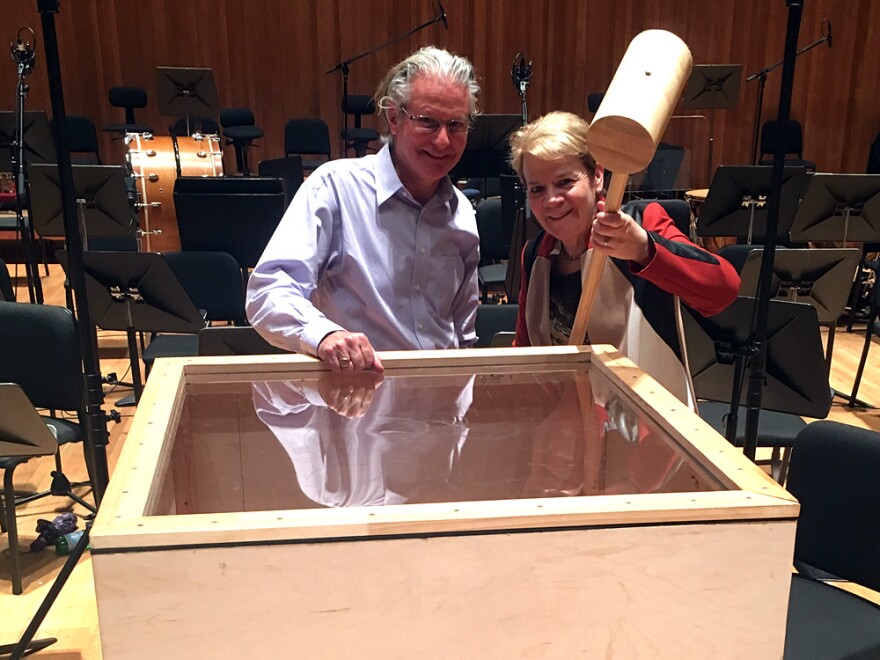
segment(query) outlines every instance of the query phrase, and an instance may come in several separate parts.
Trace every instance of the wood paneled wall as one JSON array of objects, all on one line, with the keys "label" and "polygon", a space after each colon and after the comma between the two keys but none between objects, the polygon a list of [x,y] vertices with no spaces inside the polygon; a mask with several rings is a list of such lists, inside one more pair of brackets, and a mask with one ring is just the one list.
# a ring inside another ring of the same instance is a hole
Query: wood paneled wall
[{"label": "wood paneled wall", "polygon": [[[154,69],[159,65],[212,67],[222,107],[250,106],[265,134],[251,161],[282,155],[284,121],[294,116],[321,116],[336,136],[340,125],[341,72],[324,75],[332,66],[430,21],[436,14],[429,0],[64,0],[56,17],[67,114],[86,114],[99,125],[122,121],[122,111],[108,105],[108,88],[119,84],[143,86],[149,93],[149,106],[137,116],[164,135],[171,121],[157,112]],[[616,0],[444,0],[450,29],[437,23],[352,63],[349,84],[351,93],[370,93],[390,65],[421,45],[434,43],[472,58],[483,80],[482,109],[487,112],[520,113],[519,97],[509,75],[514,56],[522,50],[535,67],[527,98],[531,117],[557,108],[587,115],[586,93],[604,90],[632,37],[645,28],[673,30],[689,44],[697,64],[743,63],[744,75],[738,104],[733,109],[716,111],[714,165],[750,163],[758,86],[744,77],[782,59],[788,9],[784,0]],[[804,124],[805,155],[826,172],[864,172],[870,143],[880,129],[880,43],[880,12],[873,0],[805,0],[799,47],[820,39],[822,20],[832,20],[835,44],[830,50],[823,44],[798,58],[791,115]],[[14,38],[19,26],[32,26],[39,37],[37,71],[29,77],[28,109],[50,109],[38,0],[3,0],[3,45]],[[705,186],[710,111],[696,111],[707,119],[673,119],[664,139],[692,148],[695,176],[691,187]],[[0,64],[0,109],[13,109],[15,102],[15,63]],[[776,117],[782,68],[768,75],[762,118]],[[105,134],[101,139],[105,161],[121,160],[125,147]],[[227,168],[235,162],[228,152]]]}]

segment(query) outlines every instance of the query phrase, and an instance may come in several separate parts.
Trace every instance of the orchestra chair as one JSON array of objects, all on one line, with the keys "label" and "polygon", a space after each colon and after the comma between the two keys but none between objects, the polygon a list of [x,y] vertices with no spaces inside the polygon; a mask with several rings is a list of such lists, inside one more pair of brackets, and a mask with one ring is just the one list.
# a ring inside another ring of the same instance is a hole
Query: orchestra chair
[{"label": "orchestra chair", "polygon": [[605,92],[594,92],[588,94],[587,99],[587,107],[589,112],[593,113],[597,112],[600,105],[605,95]]},{"label": "orchestra chair", "polygon": [[99,144],[96,127],[90,118],[84,116],[68,115],[65,121],[71,164],[103,164],[99,152]]},{"label": "orchestra chair", "polygon": [[258,167],[258,177],[282,179],[284,185],[285,197],[285,209],[289,204],[304,181],[303,162],[301,156],[285,156],[285,157],[260,161]]},{"label": "orchestra chair", "polygon": [[15,302],[15,293],[8,270],[6,263],[0,258],[0,301]]},{"label": "orchestra chair", "polygon": [[[800,432],[810,424],[803,418],[821,419],[827,417],[831,404],[831,395],[816,310],[808,304],[771,300],[768,324],[766,381],[774,386],[766,388],[762,396],[756,440],[757,447],[772,449],[769,461],[771,475],[780,485],[785,483],[792,449]],[[723,312],[707,319],[682,304],[682,317],[687,355],[696,398],[698,415],[736,447],[744,447],[746,438],[748,370],[743,361],[749,347],[748,339],[755,299],[740,296]],[[745,369],[736,426],[732,437],[727,436],[727,423],[730,411],[736,372],[740,368]],[[792,359],[793,351],[797,351],[797,360]]]},{"label": "orchestra chair", "polygon": [[220,111],[220,123],[223,128],[223,134],[227,139],[227,145],[231,145],[235,148],[237,169],[244,176],[250,176],[250,172],[248,160],[248,151],[254,140],[263,136],[263,130],[255,125],[254,113],[248,108],[238,107],[240,108],[227,108]]},{"label": "orchestra chair", "polygon": [[478,268],[478,276],[481,300],[485,304],[490,303],[493,293],[506,293],[505,283],[507,272],[507,260],[509,253],[509,244],[505,244],[502,217],[502,203],[500,197],[493,197],[479,201],[475,210],[477,227],[480,241],[480,264]]},{"label": "orchestra chair", "polygon": [[785,157],[785,166],[794,166],[803,167],[812,172],[816,172],[816,163],[803,159],[803,139],[801,123],[791,119],[784,122],[777,120],[769,120],[762,125],[760,141],[760,165],[768,166],[773,164],[773,156],[777,142],[782,141]]},{"label": "orchestra chair", "polygon": [[[285,125],[285,156],[297,155],[314,157],[303,160],[303,170],[309,172],[314,170],[332,158],[330,135],[328,126],[324,120],[317,118],[294,118],[288,120]],[[320,155],[321,158],[313,158]]]},{"label": "orchestra chair", "polygon": [[650,203],[655,202],[661,205],[673,221],[677,229],[690,238],[692,234],[691,221],[691,213],[689,204],[685,201],[680,199],[635,199],[628,202],[621,207],[621,212],[624,212],[638,220],[639,222],[645,207]]},{"label": "orchestra chair", "polygon": [[143,108],[147,106],[147,93],[143,88],[130,86],[114,86],[109,89],[109,101],[112,106],[125,109],[125,123],[110,124],[103,127],[104,132],[118,133],[122,136],[128,133],[152,133],[153,129],[147,124],[136,122],[134,109]]},{"label": "orchestra chair", "polygon": [[[85,397],[83,389],[83,376],[78,337],[73,315],[67,308],[50,305],[37,305],[26,303],[0,302],[0,382],[18,383],[36,408],[45,409],[49,412],[41,417],[46,425],[51,428],[59,446],[84,440],[83,428]],[[68,497],[92,512],[96,508],[70,490],[82,484],[72,484],[64,474],[60,450],[55,455],[55,469],[51,474],[53,479],[49,490],[19,498],[19,503],[51,495]],[[93,468],[87,461],[87,466],[90,476]]]},{"label": "orchestra chair", "polygon": [[0,528],[8,534],[8,550],[10,558],[10,570],[13,594],[18,595],[23,592],[20,554],[16,516],[17,497],[14,487],[14,470],[35,456],[57,455],[59,450],[58,443],[50,429],[43,421],[20,385],[13,383],[0,383],[0,469],[4,473],[3,499],[0,508]]},{"label": "orchestra chair", "polygon": [[792,453],[788,488],[800,503],[794,551],[794,565],[798,572],[791,580],[784,658],[794,660],[809,658],[880,658],[880,606],[825,581],[845,580],[880,592],[880,517],[877,510],[880,499],[880,433],[836,422],[820,421],[809,425],[799,434]]},{"label": "orchestra chair", "polygon": [[353,148],[357,157],[366,155],[369,143],[380,139],[380,133],[374,129],[362,127],[362,116],[375,114],[376,109],[375,102],[370,95],[348,95],[343,97],[341,105],[343,114],[354,116],[354,128],[346,127],[342,132],[342,137],[344,141],[344,151],[347,155],[349,150]]},{"label": "orchestra chair", "polygon": [[878,327],[880,319],[880,284],[876,279],[880,274],[880,261],[874,261],[863,264],[874,271],[875,282],[871,289],[870,298],[871,302],[867,320],[866,333],[862,351],[854,382],[853,389],[849,398],[849,406],[854,407],[857,402],[857,395],[864,372],[870,348],[874,337],[880,334],[880,327]]},{"label": "orchestra chair", "polygon": [[198,355],[198,333],[211,322],[221,322],[241,326],[246,325],[244,285],[239,264],[235,258],[225,252],[182,251],[166,253],[162,255],[185,292],[195,306],[204,322],[191,333],[155,333],[142,354],[147,376],[155,359],[159,357],[182,357]]},{"label": "orchestra chair", "polygon": [[476,348],[511,346],[515,332],[519,306],[515,303],[505,304],[490,304],[480,304],[477,309],[476,324],[477,342],[473,345]]}]

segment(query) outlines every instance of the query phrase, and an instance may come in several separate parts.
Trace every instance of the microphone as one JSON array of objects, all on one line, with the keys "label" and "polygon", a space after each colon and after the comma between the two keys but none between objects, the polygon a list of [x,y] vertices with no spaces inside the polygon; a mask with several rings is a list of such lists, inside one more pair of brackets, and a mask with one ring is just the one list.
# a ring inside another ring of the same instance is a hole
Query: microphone
[{"label": "microphone", "polygon": [[28,73],[33,70],[35,63],[35,51],[31,46],[30,42],[23,42],[20,37],[22,32],[26,30],[33,32],[30,28],[20,28],[15,42],[10,42],[11,58],[21,66],[23,73]]},{"label": "microphone", "polygon": [[832,46],[832,25],[830,20],[831,19],[827,20],[827,31],[826,40],[829,48],[833,47]]},{"label": "microphone", "polygon": [[525,56],[521,51],[515,55],[512,66],[511,72],[511,76],[514,86],[518,88],[524,83],[528,84],[530,80],[532,71],[532,64],[526,60]]},{"label": "microphone", "polygon": [[443,6],[442,2],[438,2],[439,13],[440,15],[439,17],[442,21],[444,25],[445,29],[449,30],[449,23],[448,25],[447,15]]}]

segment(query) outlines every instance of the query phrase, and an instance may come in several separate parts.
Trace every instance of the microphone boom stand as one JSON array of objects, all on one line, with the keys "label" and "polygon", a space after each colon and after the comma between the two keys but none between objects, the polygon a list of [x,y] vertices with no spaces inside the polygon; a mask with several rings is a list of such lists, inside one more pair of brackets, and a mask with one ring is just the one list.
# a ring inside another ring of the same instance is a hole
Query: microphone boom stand
[{"label": "microphone boom stand", "polygon": [[[768,196],[768,216],[755,313],[752,320],[751,337],[751,355],[747,396],[746,432],[744,444],[744,453],[750,460],[755,461],[757,443],[757,434],[764,382],[766,377],[767,341],[767,326],[769,313],[770,291],[780,213],[784,167],[784,154],[782,141],[778,141],[775,146],[770,189]],[[788,7],[788,18],[780,93],[778,120],[783,123],[789,119],[799,32],[803,7],[803,0],[786,0]]]},{"label": "microphone boom stand", "polygon": [[30,89],[24,78],[30,70],[32,64],[18,58],[17,63],[18,73],[15,140],[11,146],[11,160],[15,184],[16,216],[16,225],[21,238],[25,267],[26,278],[30,303],[43,304],[43,295],[35,249],[35,238],[31,217],[25,223],[23,199],[26,190],[24,120],[25,100]]},{"label": "microphone boom stand", "polygon": [[[759,164],[759,139],[763,101],[765,87],[767,75],[774,70],[784,64],[784,59],[774,64],[766,67],[757,72],[752,74],[745,79],[747,83],[757,79],[759,82],[759,86],[753,132],[753,165]],[[794,53],[794,58],[824,43],[829,42],[830,36],[826,35]]]},{"label": "microphone boom stand", "polygon": [[[327,75],[341,69],[343,75],[342,88],[342,100],[346,99],[348,95],[348,81],[351,64],[364,57],[378,51],[438,22],[445,21],[445,15],[441,14],[406,32],[378,45],[358,54],[339,63],[324,72]],[[343,111],[343,131],[347,130],[348,126],[348,114]]]}]

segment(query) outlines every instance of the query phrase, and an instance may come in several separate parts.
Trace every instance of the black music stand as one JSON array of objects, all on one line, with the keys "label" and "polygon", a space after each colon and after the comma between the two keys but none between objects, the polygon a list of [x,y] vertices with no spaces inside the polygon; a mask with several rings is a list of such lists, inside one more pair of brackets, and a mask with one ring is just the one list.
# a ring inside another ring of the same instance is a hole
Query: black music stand
[{"label": "black music stand", "polygon": [[467,144],[460,160],[450,173],[453,178],[477,178],[486,179],[510,172],[510,167],[507,159],[509,154],[508,141],[510,135],[521,126],[522,116],[513,114],[486,114],[477,116],[471,130],[468,134]]},{"label": "black music stand", "polygon": [[[697,223],[697,235],[702,236],[733,236],[751,243],[753,239],[763,240],[766,231],[768,210],[767,203],[771,185],[772,168],[757,166],[722,166],[717,169],[713,178]],[[805,178],[805,169],[797,167],[784,167],[778,229],[775,237],[787,239],[798,205]]]},{"label": "black music stand", "polygon": [[[87,299],[96,325],[105,330],[126,331],[134,391],[133,402],[122,400],[115,405],[120,406],[136,404],[143,392],[136,332],[162,332],[196,334],[204,325],[204,320],[162,255],[158,253],[84,251],[83,256]],[[57,251],[57,256],[62,265],[67,268],[67,251]]]},{"label": "black music stand", "polygon": [[[46,113],[42,111],[26,111],[23,118],[24,130],[24,161],[26,165],[57,162],[57,154],[55,140]],[[16,111],[0,111],[0,171],[8,172],[12,171],[11,156],[11,146],[17,132]]]},{"label": "black music stand", "polygon": [[[770,289],[772,298],[809,304],[816,309],[819,324],[829,325],[829,333],[826,348],[826,374],[830,372],[836,324],[846,305],[850,288],[859,262],[860,250],[854,249],[786,249],[776,251],[773,266],[773,275]],[[748,254],[740,274],[741,280],[740,295],[753,297],[757,295],[763,249],[755,249]]]},{"label": "black music stand", "polygon": [[707,180],[711,178],[714,141],[715,109],[730,109],[737,104],[743,67],[741,64],[726,64],[722,65],[695,65],[685,86],[682,98],[682,107],[689,109],[710,109],[710,132],[707,165]]},{"label": "black music stand", "polygon": [[[131,249],[136,249],[135,229],[136,223],[126,185],[127,172],[124,166],[112,165],[72,165],[74,188],[84,249],[89,249],[89,242],[98,237],[128,237]],[[29,183],[32,219],[35,228],[41,237],[65,237],[61,189],[57,165],[51,164],[31,165]]]},{"label": "black music stand", "polygon": [[836,174],[816,173],[811,176],[802,202],[791,227],[791,239],[797,241],[842,241],[845,247],[847,241],[866,242],[880,241],[880,174]]},{"label": "black music stand", "polygon": [[182,250],[227,252],[235,258],[244,272],[256,265],[284,213],[286,206],[284,185],[280,179],[255,177],[181,177],[176,180],[173,193]]},{"label": "black music stand", "polygon": [[158,106],[161,114],[178,118],[186,117],[187,135],[190,135],[190,118],[195,117],[216,117],[219,112],[219,103],[217,90],[212,69],[208,68],[168,67],[157,67],[156,74]]},{"label": "black music stand", "polygon": [[[817,418],[826,418],[831,406],[831,393],[824,367],[824,358],[816,311],[811,305],[775,300],[770,300],[766,333],[766,362],[765,383],[762,395],[762,409]],[[731,409],[727,422],[727,439],[735,444],[738,406],[748,406],[748,394],[742,387],[745,370],[753,352],[750,334],[756,299],[739,296],[725,311],[709,318],[703,317],[685,307],[684,322],[688,339],[688,358],[695,389],[700,398],[731,403]]]}]

